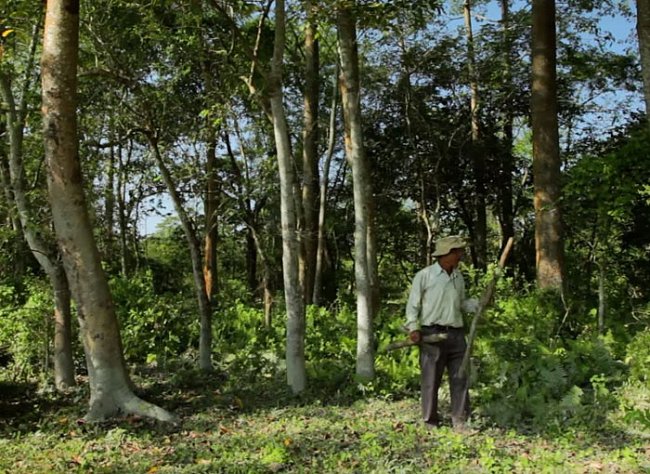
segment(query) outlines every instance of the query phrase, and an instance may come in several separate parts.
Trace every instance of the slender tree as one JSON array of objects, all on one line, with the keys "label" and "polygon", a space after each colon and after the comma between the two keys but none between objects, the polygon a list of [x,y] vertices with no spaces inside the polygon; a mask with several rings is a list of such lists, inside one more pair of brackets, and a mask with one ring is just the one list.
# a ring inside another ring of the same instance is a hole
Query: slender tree
[{"label": "slender tree", "polygon": [[208,372],[212,371],[212,311],[208,285],[205,278],[201,248],[201,243],[194,225],[184,206],[183,201],[161,152],[153,124],[150,124],[145,133],[153,156],[161,173],[164,182],[182,226],[190,252],[194,284],[200,316],[199,355],[199,366],[201,370]]},{"label": "slender tree", "polygon": [[79,160],[76,111],[79,20],[79,0],[49,0],[46,5],[45,27],[41,62],[42,80],[42,101],[44,148],[48,169],[48,187],[55,229],[65,268],[78,309],[80,326],[86,357],[91,393],[88,420],[99,420],[121,413],[133,413],[167,421],[175,420],[170,413],[135,396],[125,366],[117,319],[107,279],[101,264],[100,257],[93,235],[84,194]]},{"label": "slender tree", "polygon": [[470,87],[471,142],[470,151],[472,157],[476,190],[475,206],[476,220],[474,227],[473,238],[474,262],[478,268],[485,268],[486,264],[487,242],[487,227],[485,191],[485,159],[484,152],[480,146],[481,135],[479,115],[479,86],[475,63],[475,49],[472,22],[471,0],[465,0],[463,11],[466,30],[467,48],[467,65]]},{"label": "slender tree", "polygon": [[337,25],[340,63],[341,67],[340,76],[341,97],[344,120],[345,152],[352,172],[355,216],[354,247],[354,261],[357,298],[357,349],[356,374],[363,378],[375,378],[373,321],[377,300],[377,265],[375,244],[374,209],[370,168],[363,146],[358,47],[356,32],[356,19],[353,13],[354,1],[339,4],[337,15]]},{"label": "slender tree", "polygon": [[204,238],[203,269],[206,295],[212,306],[216,303],[215,298],[218,288],[217,255],[219,194],[220,194],[217,170],[216,139],[212,138],[207,144],[206,156],[207,160],[206,165],[206,179],[204,204],[205,212],[205,234]]},{"label": "slender tree", "polygon": [[301,259],[301,281],[304,292],[305,304],[310,304],[312,300],[315,274],[318,226],[318,134],[319,84],[319,49],[315,16],[316,8],[311,0],[305,0],[304,5],[307,15],[307,24],[305,30],[304,50],[305,54],[305,82],[303,122],[304,120],[303,143],[302,180],[303,233]]},{"label": "slender tree", "polygon": [[533,0],[532,9],[532,85],[531,110],[533,141],[533,163],[537,283],[540,288],[552,288],[562,291],[563,279],[563,245],[559,201],[561,196],[560,179],[560,163],[557,104],[556,57],[555,0]]},{"label": "slender tree", "polygon": [[513,87],[512,58],[513,54],[510,27],[510,0],[501,0],[503,55],[503,88],[502,123],[504,150],[500,162],[498,186],[499,192],[500,213],[499,218],[501,229],[502,247],[504,249],[509,237],[514,237],[514,225],[513,192],[512,181],[514,172],[513,153],[513,124],[514,118],[513,105],[514,85]]},{"label": "slender tree", "polygon": [[273,55],[271,70],[268,76],[268,91],[276,148],[280,180],[282,237],[283,245],[283,271],[285,302],[287,309],[287,338],[286,345],[287,381],[293,392],[298,393],[304,390],[306,383],[304,348],[305,328],[305,313],[302,290],[299,275],[299,247],[297,235],[297,227],[295,185],[296,181],[283,100],[283,63],[286,33],[284,0],[275,0],[275,31]]}]

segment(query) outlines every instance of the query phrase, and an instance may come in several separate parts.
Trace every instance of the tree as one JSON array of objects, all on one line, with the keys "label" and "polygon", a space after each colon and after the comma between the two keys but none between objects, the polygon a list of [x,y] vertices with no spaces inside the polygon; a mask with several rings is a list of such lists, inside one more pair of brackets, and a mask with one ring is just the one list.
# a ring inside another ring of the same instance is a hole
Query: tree
[{"label": "tree", "polygon": [[198,303],[200,322],[199,349],[199,367],[204,371],[209,372],[213,370],[212,361],[212,311],[209,291],[211,288],[206,283],[201,250],[201,243],[194,225],[188,213],[185,209],[183,201],[178,191],[170,171],[161,153],[156,132],[156,127],[150,123],[148,128],[145,132],[150,148],[171,198],[174,207],[181,222],[182,226],[190,252],[194,285]]},{"label": "tree", "polygon": [[287,381],[293,392],[298,393],[304,390],[306,383],[304,348],[305,326],[305,314],[303,296],[299,275],[299,248],[297,236],[296,200],[295,191],[295,176],[288,130],[283,102],[283,63],[286,33],[285,16],[285,4],[283,0],[275,0],[275,32],[273,56],[270,71],[268,75],[268,94],[274,131],[280,181],[282,233],[283,249],[283,271],[285,302],[287,309],[287,336],[286,347]]},{"label": "tree", "polygon": [[302,171],[303,243],[301,255],[301,279],[306,305],[311,304],[312,300],[315,277],[317,255],[318,215],[318,146],[319,74],[319,49],[315,16],[316,8],[311,0],[304,1],[307,18],[304,44],[305,58],[305,73],[303,150]]},{"label": "tree", "polygon": [[555,0],[534,0],[532,6],[532,77],[531,110],[533,141],[533,157],[535,228],[537,281],[539,287],[562,290],[563,280],[563,245],[560,210],[560,163],[557,104],[556,61]]},{"label": "tree", "polygon": [[88,420],[99,420],[121,413],[133,413],[167,421],[175,420],[170,413],[135,396],[126,370],[117,320],[107,280],[94,239],[83,190],[81,169],[79,161],[76,112],[79,21],[79,0],[51,0],[47,2],[41,67],[42,75],[42,102],[44,147],[48,170],[48,188],[57,240],[62,252],[63,262],[78,309],[80,328],[86,356],[91,392]]},{"label": "tree", "polygon": [[467,39],[467,65],[470,87],[471,146],[470,151],[472,157],[476,190],[476,222],[472,233],[473,238],[474,262],[477,267],[482,269],[486,268],[486,254],[487,228],[485,194],[485,151],[480,148],[481,135],[479,113],[479,87],[475,61],[475,49],[472,23],[471,0],[465,0],[463,8]]},{"label": "tree", "polygon": [[359,63],[356,29],[356,20],[352,10],[353,6],[342,2],[337,9],[337,24],[341,70],[340,75],[341,98],[345,128],[344,136],[346,156],[352,172],[355,216],[354,245],[354,261],[357,303],[357,349],[356,372],[358,376],[370,379],[375,377],[373,319],[377,303],[377,262],[376,257],[373,195],[369,164],[364,149],[362,132]]},{"label": "tree", "polygon": [[499,199],[499,218],[501,229],[502,247],[505,247],[507,240],[514,235],[513,182],[514,175],[513,139],[514,103],[513,66],[513,53],[510,14],[510,0],[501,0],[501,12],[503,52],[503,106],[502,110],[503,150],[501,156],[498,179]]}]

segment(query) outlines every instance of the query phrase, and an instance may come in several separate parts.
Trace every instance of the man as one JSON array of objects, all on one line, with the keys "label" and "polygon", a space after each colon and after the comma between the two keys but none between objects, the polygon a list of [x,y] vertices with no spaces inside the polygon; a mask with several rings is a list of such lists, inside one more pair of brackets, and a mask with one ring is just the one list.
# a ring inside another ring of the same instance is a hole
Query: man
[{"label": "man", "polygon": [[448,236],[437,241],[433,257],[438,257],[436,262],[415,274],[406,308],[406,326],[411,340],[419,343],[424,335],[445,333],[447,337],[438,343],[421,343],[420,350],[422,416],[425,424],[432,427],[439,425],[438,404],[438,392],[445,367],[447,368],[450,386],[452,422],[455,428],[464,429],[469,412],[469,402],[466,377],[458,377],[457,373],[462,361],[466,347],[463,323],[462,311],[476,312],[478,308],[478,300],[465,298],[465,281],[457,268],[464,254],[465,242],[460,236]]}]

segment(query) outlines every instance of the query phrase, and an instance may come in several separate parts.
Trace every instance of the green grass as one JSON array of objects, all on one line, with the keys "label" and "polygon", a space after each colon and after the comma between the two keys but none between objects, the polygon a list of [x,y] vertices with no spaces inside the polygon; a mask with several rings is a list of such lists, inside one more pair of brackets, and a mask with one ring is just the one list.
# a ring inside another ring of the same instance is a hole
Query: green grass
[{"label": "green grass", "polygon": [[176,370],[172,379],[151,372],[140,381],[142,396],[176,412],[183,421],[176,427],[132,417],[91,425],[82,422],[87,400],[86,388],[81,388],[64,396],[48,393],[36,393],[33,385],[0,384],[0,472],[18,473],[267,473],[275,472],[354,473],[468,473],[589,473],[635,473],[650,472],[650,446],[647,438],[631,435],[610,426],[550,433],[528,431],[515,427],[506,430],[489,427],[486,419],[474,421],[479,431],[471,436],[464,436],[445,426],[435,430],[427,430],[417,422],[419,407],[416,393],[407,393],[400,398],[363,396],[350,381],[349,389],[333,388],[321,393],[316,386],[300,398],[287,394],[282,378],[276,375],[203,376],[193,371]]}]

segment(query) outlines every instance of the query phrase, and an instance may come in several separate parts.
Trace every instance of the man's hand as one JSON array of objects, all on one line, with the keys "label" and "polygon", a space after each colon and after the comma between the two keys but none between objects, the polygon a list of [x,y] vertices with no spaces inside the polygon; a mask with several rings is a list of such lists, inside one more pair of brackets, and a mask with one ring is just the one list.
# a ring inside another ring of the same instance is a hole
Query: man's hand
[{"label": "man's hand", "polygon": [[414,330],[409,333],[409,339],[415,343],[420,343],[422,338],[421,331],[419,330]]}]

